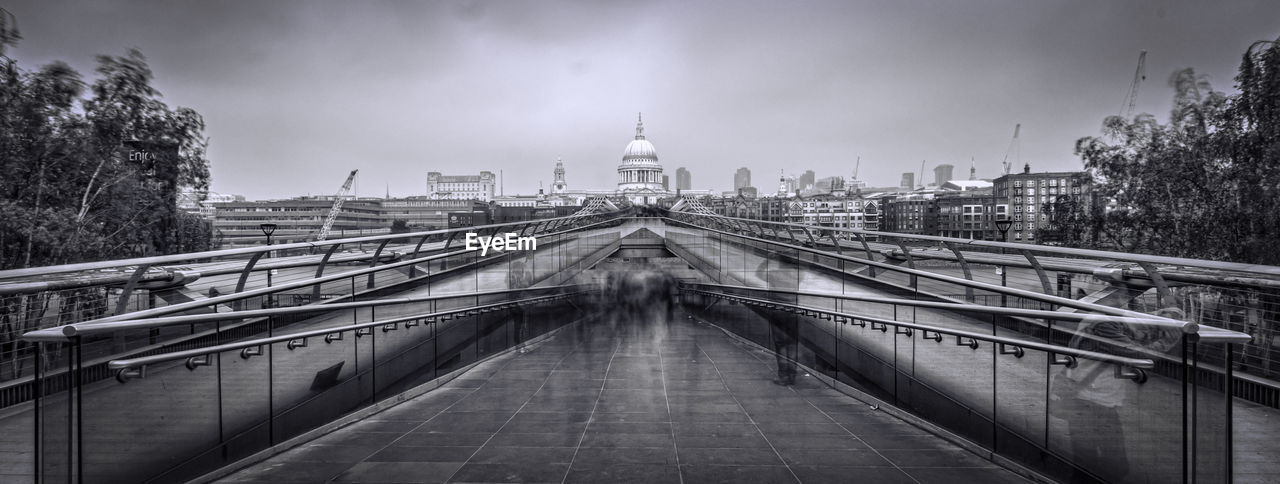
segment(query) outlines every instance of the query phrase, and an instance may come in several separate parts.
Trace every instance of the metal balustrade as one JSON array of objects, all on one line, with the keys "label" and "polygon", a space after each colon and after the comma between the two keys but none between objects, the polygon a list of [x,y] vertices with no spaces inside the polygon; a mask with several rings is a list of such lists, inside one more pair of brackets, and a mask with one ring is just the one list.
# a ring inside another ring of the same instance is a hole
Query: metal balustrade
[{"label": "metal balustrade", "polygon": [[[1198,348],[1213,344],[1230,354],[1231,338],[1214,341],[1199,338],[1197,324],[1160,319],[983,306],[969,304],[717,284],[684,283],[681,288],[684,304],[692,314],[778,354],[780,376],[786,364],[800,364],[816,375],[933,423],[988,451],[1054,478],[1075,482],[1229,482],[1231,474],[1231,396],[1220,381],[1198,379]],[[1002,318],[1033,318],[1051,320],[1075,336],[1066,345],[1005,330]],[[1170,346],[1165,338],[1110,340],[1089,329],[1141,325],[1173,338]],[[1114,394],[1113,407],[1095,402],[1093,393]],[[968,323],[956,324],[956,314],[970,315]],[[922,312],[922,308],[946,312]]]},{"label": "metal balustrade", "polygon": [[[1229,361],[1224,354],[1214,354],[1211,365],[1228,366],[1247,375],[1240,389],[1255,401],[1280,408],[1280,390],[1268,382],[1280,380],[1280,348],[1271,344],[1280,332],[1280,267],[1037,245],[882,232],[672,212],[667,215],[679,224],[793,246],[814,261],[841,261],[845,268],[869,281],[895,285],[907,292],[925,292],[954,300],[994,306],[1097,311],[1099,306],[1192,321],[1250,337]],[[1070,301],[1092,303],[1092,310],[1081,308]],[[983,286],[968,284],[959,280],[987,283]],[[930,274],[951,276],[942,280]],[[1015,292],[995,287],[1023,290]]]},{"label": "metal balustrade", "polygon": [[[32,272],[0,271],[0,296],[20,302],[4,314],[46,324],[22,331],[30,370],[0,390],[0,399],[33,405],[38,475],[44,480],[180,480],[240,459],[521,343],[586,315],[599,293],[566,283],[623,245],[622,231],[636,229],[632,237],[661,238],[664,247],[706,276],[703,282],[681,284],[687,311],[810,370],[832,382],[924,418],[995,454],[1060,479],[1213,482],[1231,475],[1232,394],[1254,390],[1261,401],[1274,394],[1269,381],[1235,379],[1236,368],[1265,375],[1270,359],[1239,358],[1257,347],[1237,323],[1243,317],[1270,324],[1276,313],[1266,307],[1280,277],[1279,268],[800,225],[675,212],[641,220],[624,211],[480,227],[65,266]],[[480,255],[460,248],[465,232],[538,234],[537,252]],[[1090,403],[1081,370],[1125,395],[1116,406]],[[1257,308],[1205,309],[1208,292],[1258,295]],[[1118,474],[1115,456],[1086,455],[1108,443],[1134,443],[1125,463],[1129,478]],[[118,462],[123,455],[153,457],[153,462],[128,467]],[[155,424],[141,427],[129,417],[144,407]],[[1128,336],[1126,341],[1109,340],[1118,327]],[[353,245],[370,249],[344,254]]]},{"label": "metal balustrade", "polygon": [[[413,285],[474,265],[510,261],[511,252],[490,254],[483,258],[463,248],[463,233],[475,232],[485,236],[508,232],[537,237],[546,247],[562,247],[559,255],[515,263],[528,275],[525,280],[504,283],[530,284],[559,273],[559,263],[577,256],[580,233],[615,226],[627,212],[612,212],[444,230],[228,250],[6,271],[0,271],[0,381],[0,408],[26,401],[31,395],[31,381],[36,362],[34,350],[20,335],[52,327],[172,314],[230,311],[336,302],[362,297],[376,297],[395,288]],[[87,349],[83,357],[96,361],[126,351],[156,351],[168,346],[208,337],[210,327],[193,326],[161,328],[140,338],[118,338]],[[368,250],[356,253],[342,253],[346,248],[368,246]]]}]

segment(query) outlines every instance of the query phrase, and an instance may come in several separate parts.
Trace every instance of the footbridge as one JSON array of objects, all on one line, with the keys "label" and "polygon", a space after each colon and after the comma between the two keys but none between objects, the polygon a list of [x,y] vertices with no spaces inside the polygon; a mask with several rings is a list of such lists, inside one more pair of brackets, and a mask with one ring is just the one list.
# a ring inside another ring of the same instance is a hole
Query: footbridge
[{"label": "footbridge", "polygon": [[[453,482],[749,481],[795,482],[1271,482],[1280,476],[1280,444],[1273,443],[1280,388],[1272,341],[1280,307],[1280,267],[821,227],[714,216],[687,204],[668,212],[601,205],[573,216],[497,225],[6,271],[0,281],[0,480],[7,482],[184,482],[188,481]],[[506,236],[535,238],[536,246],[481,252],[466,241]]]}]

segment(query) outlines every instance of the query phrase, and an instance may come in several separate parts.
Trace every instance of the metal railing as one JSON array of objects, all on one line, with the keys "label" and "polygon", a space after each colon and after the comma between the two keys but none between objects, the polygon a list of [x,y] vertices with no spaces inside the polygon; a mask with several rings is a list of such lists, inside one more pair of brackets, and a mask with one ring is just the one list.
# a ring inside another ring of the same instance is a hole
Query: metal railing
[{"label": "metal railing", "polygon": [[[105,320],[73,324],[27,333],[39,359],[53,362],[37,368],[34,411],[37,480],[107,481],[186,480],[306,432],[343,415],[362,409],[543,335],[579,318],[583,287],[560,284],[529,286],[540,280],[554,283],[604,257],[619,237],[586,234],[543,245],[528,260],[536,262],[546,255],[557,263],[524,279],[521,270],[532,268],[511,262],[492,271],[483,268],[474,254],[466,265],[452,251],[423,258],[452,261],[450,271],[426,271],[445,278],[433,282],[424,273],[421,285],[444,287],[462,280],[466,284],[440,294],[395,296],[378,288],[327,304],[193,314],[182,308],[157,308]],[[97,365],[87,365],[83,356],[95,342],[193,325],[213,328],[195,345],[111,357]],[[411,260],[329,276],[363,281],[368,272],[418,260]],[[127,421],[142,412],[152,424],[121,427],[110,423]],[[90,366],[103,367],[116,381],[101,379]],[[245,298],[269,289],[262,288],[225,297]],[[510,276],[485,283],[485,271]],[[478,290],[488,284],[520,286],[496,290]]]},{"label": "metal railing", "polygon": [[[1203,356],[1212,367],[1232,366],[1237,372],[1237,394],[1259,403],[1280,409],[1280,346],[1273,343],[1280,340],[1280,267],[1033,245],[827,227],[718,216],[705,216],[670,212],[674,221],[689,226],[807,249],[812,260],[835,261],[869,281],[968,302],[996,306],[1099,311],[1098,306],[1195,322],[1204,327],[1201,335],[1212,338],[1214,333],[1241,340],[1244,344],[1228,358],[1216,346],[1202,349],[1215,354]],[[986,287],[958,281],[985,282]],[[1084,307],[1069,302],[1093,303]],[[929,274],[950,276],[944,280]]]},{"label": "metal railing", "polygon": [[[1199,354],[1202,346],[1214,345],[1231,354],[1230,338],[1213,342],[1198,338],[1196,324],[1163,319],[995,307],[915,299],[706,283],[685,283],[680,286],[685,307],[701,319],[776,353],[780,380],[798,364],[818,375],[937,425],[982,448],[1055,479],[1074,482],[1229,482],[1232,474],[1231,397],[1222,379],[1201,378]],[[1006,330],[1005,319],[1041,319],[1073,337],[1037,339]],[[1142,339],[1123,328],[1149,326],[1173,338]],[[956,314],[969,315],[971,320],[956,324]]]},{"label": "metal railing", "polygon": [[[0,271],[0,404],[14,399],[4,395],[25,392],[21,388],[10,391],[4,382],[29,381],[36,363],[31,348],[20,336],[41,329],[93,321],[110,321],[142,315],[159,315],[182,311],[235,310],[283,304],[309,304],[352,297],[356,293],[398,284],[473,261],[462,250],[463,234],[473,231],[483,236],[510,231],[523,236],[536,236],[552,244],[568,234],[607,227],[628,213],[622,211],[420,232],[225,250],[4,271]],[[160,334],[156,341],[189,336],[194,334]],[[364,275],[369,280],[356,283],[354,275]],[[360,252],[342,253],[350,248]],[[344,269],[333,275],[334,268]]]}]

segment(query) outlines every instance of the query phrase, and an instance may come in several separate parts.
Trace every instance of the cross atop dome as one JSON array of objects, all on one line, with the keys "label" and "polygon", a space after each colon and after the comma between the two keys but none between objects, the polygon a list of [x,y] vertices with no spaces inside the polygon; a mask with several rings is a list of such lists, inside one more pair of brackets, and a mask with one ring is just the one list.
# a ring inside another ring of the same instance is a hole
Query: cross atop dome
[{"label": "cross atop dome", "polygon": [[643,131],[642,113],[638,113],[638,118],[636,131],[636,135],[635,139],[640,140],[646,139],[645,138]]}]

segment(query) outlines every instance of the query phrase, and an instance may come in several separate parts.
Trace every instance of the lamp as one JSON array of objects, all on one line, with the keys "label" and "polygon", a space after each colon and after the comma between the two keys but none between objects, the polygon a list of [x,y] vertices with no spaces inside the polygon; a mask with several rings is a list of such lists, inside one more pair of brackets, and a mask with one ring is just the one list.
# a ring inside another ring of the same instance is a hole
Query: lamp
[{"label": "lamp", "polygon": [[[259,227],[266,237],[266,242],[269,247],[271,244],[271,236],[277,228],[277,224],[273,223],[261,223]],[[267,286],[271,288],[272,282],[272,274],[270,268],[267,273]],[[267,258],[271,257],[270,251],[268,249]]]},{"label": "lamp", "polygon": [[[1000,233],[1002,242],[1007,242],[1007,233],[1013,223],[1006,216],[1002,216],[997,220],[995,222],[995,226]],[[1002,287],[1006,287],[1007,281],[1007,267],[1002,264],[1000,268],[1001,280]],[[1007,307],[1007,295],[1003,293],[1001,295],[1001,307]],[[1005,253],[1005,249],[1002,245],[1000,249],[1001,256]]]}]

